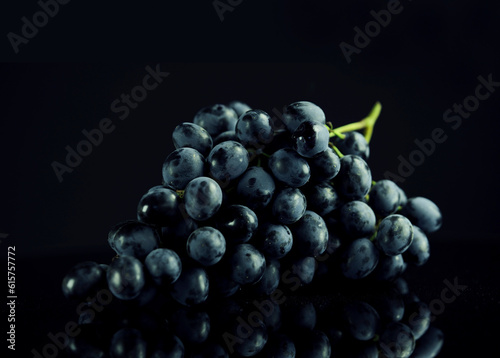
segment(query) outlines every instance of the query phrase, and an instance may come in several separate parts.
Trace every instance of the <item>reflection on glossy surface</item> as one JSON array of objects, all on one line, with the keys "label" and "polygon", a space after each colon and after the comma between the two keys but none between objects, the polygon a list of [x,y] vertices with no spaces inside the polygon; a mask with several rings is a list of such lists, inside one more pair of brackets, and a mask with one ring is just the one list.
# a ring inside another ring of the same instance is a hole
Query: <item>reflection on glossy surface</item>
[{"label": "reflection on glossy surface", "polygon": [[404,279],[400,278],[392,283],[354,285],[337,283],[334,291],[324,292],[325,287],[315,286],[313,296],[305,296],[305,291],[285,292],[279,297],[262,295],[252,300],[245,299],[245,292],[241,291],[230,298],[213,299],[195,307],[184,307],[163,292],[157,290],[146,307],[133,302],[114,300],[94,317],[84,310],[79,320],[81,333],[70,341],[67,350],[74,357],[130,358],[201,357],[309,357],[435,357],[443,345],[443,331],[431,326],[431,310],[413,293]]}]

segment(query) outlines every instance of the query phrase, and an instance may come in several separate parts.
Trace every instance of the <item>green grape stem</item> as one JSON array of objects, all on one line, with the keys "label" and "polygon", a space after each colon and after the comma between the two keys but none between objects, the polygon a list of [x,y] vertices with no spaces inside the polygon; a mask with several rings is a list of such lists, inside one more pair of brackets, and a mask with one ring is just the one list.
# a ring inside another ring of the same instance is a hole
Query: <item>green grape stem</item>
[{"label": "green grape stem", "polygon": [[359,121],[335,128],[332,128],[331,124],[326,126],[328,127],[330,133],[330,137],[338,136],[339,138],[344,139],[345,137],[344,133],[359,130],[364,130],[364,135],[367,142],[369,143],[372,137],[373,133],[374,126],[381,112],[382,108],[381,103],[377,101],[373,107],[370,112],[366,117]]}]

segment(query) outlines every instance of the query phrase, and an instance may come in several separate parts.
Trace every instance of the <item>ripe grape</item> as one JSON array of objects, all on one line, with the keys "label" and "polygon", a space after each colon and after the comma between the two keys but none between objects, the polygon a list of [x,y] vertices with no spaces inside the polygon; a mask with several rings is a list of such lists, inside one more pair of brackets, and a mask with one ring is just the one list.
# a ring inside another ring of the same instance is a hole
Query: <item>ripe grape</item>
[{"label": "ripe grape", "polygon": [[289,253],[292,248],[293,242],[293,236],[288,226],[269,223],[265,223],[259,230],[259,236],[260,238],[258,247],[266,257],[278,259],[282,258]]},{"label": "ripe grape", "polygon": [[191,233],[187,241],[187,253],[190,257],[204,266],[210,266],[215,264],[220,261],[226,250],[226,242],[224,237],[220,231],[212,227],[201,227]]},{"label": "ripe grape", "polygon": [[173,132],[172,137],[173,143],[176,149],[184,147],[189,147],[194,149],[201,153],[204,156],[208,155],[213,145],[213,140],[209,133],[202,127],[194,123],[184,122],[176,127]]},{"label": "ripe grape", "polygon": [[293,133],[295,130],[303,121],[308,120],[314,121],[324,125],[325,123],[325,115],[322,109],[313,103],[306,101],[298,101],[300,102],[295,102],[286,106],[285,110],[282,117],[283,122],[289,131]]},{"label": "ripe grape", "polygon": [[176,281],[180,276],[182,269],[182,263],[177,253],[172,250],[164,248],[159,248],[149,253],[145,260],[145,266],[156,284],[161,285],[167,285]]},{"label": "ripe grape", "polygon": [[166,188],[162,186],[156,186],[152,188],[140,199],[137,210],[137,219],[144,223],[162,226],[166,226],[175,222],[179,217],[179,198],[175,191],[169,188]]},{"label": "ripe grape", "polygon": [[437,205],[427,198],[421,197],[414,197],[409,199],[402,209],[401,214],[407,217],[410,221],[421,229],[426,233],[431,233],[438,230],[441,226],[442,222],[442,215]]},{"label": "ripe grape", "polygon": [[430,256],[430,248],[428,239],[425,233],[417,226],[413,226],[413,240],[409,248],[405,251],[403,255],[406,261],[413,264],[417,266],[421,266],[427,262]]},{"label": "ripe grape", "polygon": [[204,175],[205,158],[197,150],[190,148],[181,148],[172,152],[166,159],[163,165],[162,173],[163,175],[164,184],[176,190],[183,190],[188,183],[195,178]]},{"label": "ripe grape", "polygon": [[384,180],[377,181],[377,182],[371,189],[369,193],[369,199],[368,203],[371,207],[375,213],[383,217],[387,216],[396,212],[400,203],[400,194],[399,187],[393,182],[389,180]]},{"label": "ripe grape", "polygon": [[112,292],[114,296],[122,300],[130,300],[138,297],[145,284],[145,277],[142,263],[134,257],[130,256],[120,256],[112,261],[107,272],[107,280],[110,291]]},{"label": "ripe grape", "polygon": [[392,358],[406,358],[411,356],[415,348],[415,338],[410,328],[402,323],[396,322],[390,322],[385,328],[380,336],[379,345],[380,348],[385,357]]},{"label": "ripe grape", "polygon": [[299,220],[305,213],[307,205],[306,198],[299,189],[293,188],[285,188],[276,194],[272,207],[272,211],[275,218],[281,223],[287,225],[292,224]]},{"label": "ripe grape", "polygon": [[235,127],[238,117],[236,113],[233,109],[222,104],[215,104],[215,105],[204,107],[197,112],[193,120],[194,123],[204,128],[213,137],[215,137],[221,133],[226,131],[235,130]]},{"label": "ripe grape", "polygon": [[87,261],[76,265],[67,273],[62,282],[62,290],[64,295],[68,298],[73,299],[73,298],[80,299],[93,295],[94,291],[96,291],[103,281],[105,276],[105,270],[95,262]]},{"label": "ripe grape", "polygon": [[311,181],[318,182],[329,181],[336,177],[340,170],[341,162],[339,157],[331,148],[327,148],[326,150],[320,153],[313,158],[310,158],[308,161],[310,167],[311,175]]},{"label": "ripe grape", "polygon": [[302,256],[312,256],[314,257],[320,255],[325,252],[328,241],[328,230],[322,217],[311,211],[306,211],[305,213],[299,221],[291,226],[294,239],[294,251]]},{"label": "ripe grape", "polygon": [[392,256],[400,254],[406,251],[411,244],[413,239],[413,227],[410,221],[404,216],[398,214],[394,214],[384,218],[379,225],[375,241],[382,252],[383,252],[387,255]]},{"label": "ripe grape", "polygon": [[310,120],[306,120],[301,123],[292,134],[292,139],[294,142],[294,148],[302,157],[311,158],[323,152],[328,148],[329,138],[329,131],[323,124]]},{"label": "ripe grape", "polygon": [[206,301],[209,291],[209,282],[207,273],[202,267],[189,267],[183,269],[181,274],[175,283],[172,284],[170,292],[171,296],[179,303],[185,306],[190,306],[199,304]]},{"label": "ripe grape", "polygon": [[222,183],[226,183],[238,177],[245,172],[248,167],[249,157],[247,150],[240,143],[233,141],[225,141],[216,145],[211,151],[207,159],[209,170],[212,177]]},{"label": "ripe grape", "polygon": [[198,177],[189,182],[186,187],[184,195],[185,209],[188,215],[192,218],[199,221],[203,221],[213,217],[222,205],[222,191],[219,185],[213,179],[206,177]]},{"label": "ripe grape", "polygon": [[369,157],[370,153],[370,149],[368,144],[365,138],[361,133],[354,131],[350,132],[344,133],[345,138],[341,138],[337,136],[332,138],[332,143],[345,155],[356,155],[360,157],[366,161]]},{"label": "ripe grape", "polygon": [[263,255],[253,246],[249,244],[238,244],[233,250],[231,254],[232,274],[232,279],[239,284],[243,285],[246,284],[251,284],[259,281],[263,276],[266,266],[266,261]]},{"label": "ripe grape", "polygon": [[351,237],[355,238],[368,237],[374,233],[376,220],[375,214],[371,208],[366,203],[359,201],[352,201],[343,205],[340,211],[341,218],[345,232]]},{"label": "ripe grape", "polygon": [[350,279],[360,279],[366,277],[374,270],[378,263],[379,257],[379,253],[377,249],[370,240],[364,238],[353,240],[347,247],[342,256],[341,269],[344,276]]},{"label": "ripe grape", "polygon": [[285,148],[277,151],[269,158],[269,162],[268,164],[275,178],[291,187],[300,187],[307,183],[310,177],[310,169],[307,161],[296,152],[294,150]]},{"label": "ripe grape", "polygon": [[237,187],[237,192],[242,204],[247,206],[251,209],[254,210],[263,208],[268,205],[272,198],[275,190],[275,183],[271,175],[265,171],[262,167],[250,167],[242,176],[239,180]]},{"label": "ripe grape", "polygon": [[359,200],[365,197],[365,196],[370,190],[372,183],[372,177],[370,169],[365,161],[361,157],[354,155],[346,155],[340,159],[341,165],[339,173],[335,178],[336,188],[340,194],[350,200]]},{"label": "ripe grape", "polygon": [[269,143],[273,140],[274,131],[271,125],[270,116],[264,111],[256,109],[248,111],[241,116],[236,124],[235,132],[240,142],[245,146],[259,147]]},{"label": "ripe grape", "polygon": [[311,210],[317,213],[322,216],[329,214],[336,209],[341,205],[341,201],[336,191],[328,182],[322,182],[315,185],[308,187],[304,189],[305,196],[308,200],[307,203],[307,207]]},{"label": "ripe grape", "polygon": [[222,233],[228,242],[229,243],[244,243],[250,240],[258,227],[258,218],[254,211],[247,207],[242,205],[230,205],[220,214],[217,223],[217,227]]},{"label": "ripe grape", "polygon": [[119,228],[109,242],[113,250],[119,255],[128,255],[133,256],[143,261],[149,253],[158,247],[159,243],[159,236],[156,230],[152,226],[142,223],[130,221]]}]

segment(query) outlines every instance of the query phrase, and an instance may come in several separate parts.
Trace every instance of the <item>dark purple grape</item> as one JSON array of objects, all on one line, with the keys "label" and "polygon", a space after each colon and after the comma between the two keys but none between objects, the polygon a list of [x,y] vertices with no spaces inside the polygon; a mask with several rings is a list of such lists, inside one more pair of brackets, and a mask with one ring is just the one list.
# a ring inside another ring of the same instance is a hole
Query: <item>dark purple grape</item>
[{"label": "dark purple grape", "polygon": [[252,108],[245,103],[240,101],[234,100],[235,101],[231,101],[228,105],[230,107],[235,111],[238,117],[238,118],[243,114],[250,110]]},{"label": "dark purple grape", "polygon": [[235,131],[239,140],[243,145],[258,148],[269,143],[273,140],[274,131],[271,125],[270,116],[264,111],[256,109],[248,111],[239,117]]},{"label": "dark purple grape", "polygon": [[260,167],[250,167],[240,178],[237,187],[237,193],[242,204],[247,206],[253,210],[260,209],[266,207],[272,199],[275,189],[275,184],[272,176]]},{"label": "dark purple grape", "polygon": [[263,254],[267,257],[277,259],[283,258],[292,249],[293,241],[293,236],[288,226],[269,223],[265,223],[259,230],[259,242],[258,247]]},{"label": "dark purple grape", "polygon": [[140,199],[137,210],[137,217],[139,221],[149,224],[161,226],[166,226],[175,222],[179,219],[180,215],[179,202],[179,197],[174,190],[160,186],[156,186],[152,188]]},{"label": "dark purple grape", "polygon": [[426,303],[419,301],[415,302],[411,302],[406,305],[405,311],[405,315],[403,319],[404,323],[411,329],[416,340],[422,337],[429,328],[431,321],[431,311],[429,307]]},{"label": "dark purple grape", "polygon": [[329,132],[325,125],[311,120],[306,120],[301,123],[292,134],[292,139],[294,144],[294,148],[302,157],[311,158],[323,152],[328,148],[329,138]]},{"label": "dark purple grape", "polygon": [[234,130],[238,117],[236,113],[233,109],[222,104],[216,104],[214,105],[205,107],[198,111],[194,117],[193,122],[207,130],[212,137],[215,137],[221,133],[227,131]]},{"label": "dark purple grape", "polygon": [[277,334],[269,337],[269,339],[262,353],[262,358],[293,358],[296,356],[296,352],[295,345],[291,339],[287,336],[283,334]]},{"label": "dark purple grape", "polygon": [[298,126],[304,121],[309,120],[317,122],[323,125],[325,124],[325,115],[322,109],[315,104],[311,102],[305,101],[298,101],[300,102],[295,102],[286,106],[282,118],[283,122],[289,131],[293,133]]},{"label": "dark purple grape", "polygon": [[310,167],[311,175],[311,181],[318,182],[329,181],[336,177],[340,170],[341,166],[341,162],[338,156],[331,148],[327,148],[324,152],[319,153],[318,155],[313,158],[310,158],[308,161]]},{"label": "dark purple grape", "polygon": [[408,248],[404,253],[403,256],[406,261],[413,264],[417,266],[421,266],[427,262],[430,256],[430,247],[428,239],[425,233],[418,227],[414,225],[413,228],[413,240],[411,244]]},{"label": "dark purple grape", "polygon": [[106,271],[98,264],[90,261],[82,262],[76,265],[67,273],[62,282],[62,289],[63,293],[67,298],[74,299],[82,299],[88,296],[94,296],[97,289],[101,286],[105,279],[105,275]]},{"label": "dark purple grape", "polygon": [[415,349],[415,339],[411,330],[408,326],[398,322],[390,322],[385,328],[380,336],[379,345],[380,350],[384,357],[391,358],[409,358]]},{"label": "dark purple grape", "polygon": [[407,218],[398,214],[392,214],[383,219],[379,224],[376,236],[375,241],[380,250],[386,254],[386,255],[393,256],[401,254],[407,250],[411,244],[413,239],[413,226]]},{"label": "dark purple grape", "polygon": [[122,328],[115,333],[112,338],[110,344],[110,354],[111,358],[127,358],[131,357],[144,358],[146,357],[147,348],[147,344],[141,334],[139,330],[132,328]]},{"label": "dark purple grape", "polygon": [[300,338],[295,341],[296,349],[296,358],[329,358],[331,355],[331,346],[328,338],[324,332],[317,330],[311,331],[304,331]]},{"label": "dark purple grape", "polygon": [[384,179],[376,182],[371,189],[369,193],[369,199],[368,203],[375,213],[380,216],[385,217],[396,212],[400,203],[400,190],[398,186],[393,182],[389,180]]},{"label": "dark purple grape", "polygon": [[303,158],[294,150],[284,148],[286,149],[281,149],[272,154],[269,160],[268,165],[275,178],[293,188],[300,187],[307,183],[310,177],[310,169],[307,161]]},{"label": "dark purple grape", "polygon": [[316,270],[316,265],[317,263],[314,257],[300,257],[294,260],[292,264],[292,272],[300,281],[302,285],[310,284],[313,280]]},{"label": "dark purple grape", "polygon": [[413,224],[417,226],[426,233],[431,233],[436,231],[442,226],[442,215],[437,205],[428,199],[423,197],[414,197],[409,199],[402,209],[401,214],[407,217]]},{"label": "dark purple grape", "polygon": [[343,313],[343,318],[346,326],[346,330],[356,339],[361,341],[365,341],[373,339],[378,331],[380,318],[378,313],[372,306],[365,302],[357,301],[348,303],[344,306]]},{"label": "dark purple grape", "polygon": [[213,145],[213,141],[211,136],[205,129],[200,126],[193,123],[185,122],[175,127],[172,135],[173,143],[176,149],[184,147],[189,147],[194,149],[201,153],[204,156],[208,155]]},{"label": "dark purple grape", "polygon": [[159,248],[149,253],[145,260],[145,265],[150,275],[156,284],[161,285],[168,285],[176,281],[180,276],[182,269],[181,261],[177,253],[169,249],[163,248]]},{"label": "dark purple grape", "polygon": [[382,253],[379,257],[379,261],[377,266],[372,275],[376,279],[384,281],[391,281],[400,276],[404,272],[406,267],[405,263],[401,254],[393,256],[388,256]]},{"label": "dark purple grape", "polygon": [[307,204],[305,195],[297,188],[284,188],[276,194],[272,206],[272,211],[275,218],[281,223],[287,225],[297,222],[304,214],[306,210]]},{"label": "dark purple grape", "polygon": [[328,230],[322,217],[311,211],[306,211],[302,218],[297,223],[293,224],[290,228],[292,232],[294,240],[294,252],[301,256],[312,256],[314,257],[320,255],[325,252],[328,241]]},{"label": "dark purple grape", "polygon": [[183,190],[190,181],[204,174],[205,159],[197,150],[190,148],[181,148],[172,152],[165,160],[162,171],[164,184],[176,190]]},{"label": "dark purple grape", "polygon": [[187,241],[186,247],[188,256],[190,257],[204,266],[210,266],[215,264],[221,260],[226,250],[226,242],[224,237],[220,231],[212,227],[200,227],[192,232]]},{"label": "dark purple grape", "polygon": [[376,268],[379,258],[379,253],[376,247],[372,243],[371,241],[365,238],[353,240],[348,246],[342,256],[341,269],[344,276],[350,279],[360,279],[369,275]]},{"label": "dark purple grape", "polygon": [[257,229],[259,224],[257,216],[254,211],[247,207],[242,205],[231,205],[218,214],[217,223],[217,227],[222,233],[226,239],[227,242],[237,244],[246,242],[250,240]]},{"label": "dark purple grape", "polygon": [[230,258],[232,267],[232,280],[241,285],[256,283],[262,278],[266,267],[266,261],[264,256],[253,246],[249,244],[239,244],[232,250]]},{"label": "dark purple grape", "polygon": [[345,231],[349,236],[353,238],[370,237],[375,231],[376,217],[372,209],[366,204],[360,201],[352,201],[343,205],[340,211],[340,217]]},{"label": "dark purple grape", "polygon": [[114,296],[122,300],[130,300],[138,297],[145,284],[145,277],[142,263],[137,259],[131,256],[121,256],[114,259],[109,266],[107,273],[107,280],[110,291],[112,292]]},{"label": "dark purple grape", "polygon": [[252,291],[260,295],[269,295],[277,289],[280,282],[280,264],[278,260],[266,260],[266,267],[264,273],[262,277],[256,284],[252,286]]},{"label": "dark purple grape", "polygon": [[191,306],[199,304],[207,300],[209,289],[209,282],[207,273],[202,267],[189,267],[188,268],[184,268],[180,276],[176,282],[172,284],[170,292],[171,296],[179,303],[185,306]]},{"label": "dark purple grape", "polygon": [[411,358],[432,358],[436,357],[439,353],[442,347],[444,340],[444,336],[443,332],[439,329],[434,327],[430,327],[424,335],[416,342],[416,346]]},{"label": "dark purple grape", "polygon": [[214,216],[222,205],[222,191],[218,183],[212,179],[207,177],[201,177],[191,180],[186,187],[184,195],[185,209],[187,214],[192,218],[198,221],[204,221]]},{"label": "dark purple grape", "polygon": [[214,146],[219,144],[225,141],[238,141],[238,136],[237,138],[236,133],[233,129],[232,131],[227,131],[223,132],[216,137],[213,144]]},{"label": "dark purple grape", "polygon": [[335,190],[328,182],[322,182],[315,185],[310,186],[303,190],[307,198],[307,205],[308,209],[313,211],[317,213],[321,216],[325,216],[338,208],[341,204],[340,198]]},{"label": "dark purple grape", "polygon": [[207,159],[209,170],[212,177],[218,181],[226,184],[240,176],[247,170],[249,161],[249,154],[243,145],[235,141],[226,141],[216,145],[211,151]]},{"label": "dark purple grape", "polygon": [[206,341],[210,332],[210,318],[207,312],[187,307],[180,307],[173,312],[168,321],[172,328],[176,336],[180,338],[183,343],[190,344],[199,344]]},{"label": "dark purple grape", "polygon": [[339,173],[335,178],[335,185],[334,186],[337,190],[337,192],[346,198],[352,200],[359,200],[363,199],[370,189],[372,184],[372,177],[370,169],[365,161],[361,157],[353,155],[346,155],[341,158],[341,168]]},{"label": "dark purple grape", "polygon": [[119,227],[112,240],[109,240],[110,245],[115,252],[119,255],[128,255],[133,256],[143,261],[149,253],[158,247],[159,243],[159,236],[156,230],[149,225],[137,222],[131,221]]},{"label": "dark purple grape", "polygon": [[345,136],[344,140],[336,136],[332,138],[332,143],[339,149],[342,154],[347,155],[356,155],[360,157],[366,161],[369,157],[370,153],[370,149],[368,144],[364,136],[360,132],[355,131],[343,133]]}]

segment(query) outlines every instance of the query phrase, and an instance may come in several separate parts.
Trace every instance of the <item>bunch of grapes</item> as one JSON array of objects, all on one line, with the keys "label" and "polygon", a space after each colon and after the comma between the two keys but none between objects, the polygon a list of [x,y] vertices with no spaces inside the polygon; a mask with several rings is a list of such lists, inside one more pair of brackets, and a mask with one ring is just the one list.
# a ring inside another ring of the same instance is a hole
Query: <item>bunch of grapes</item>
[{"label": "bunch of grapes", "polygon": [[172,135],[175,150],[167,156],[162,168],[163,183],[149,189],[138,202],[137,219],[119,223],[109,231],[108,243],[117,254],[109,265],[87,262],[75,266],[63,280],[62,289],[67,298],[83,299],[104,286],[116,298],[146,306],[160,293],[182,306],[191,307],[238,295],[250,300],[256,297],[273,296],[280,288],[294,282],[300,287],[309,286],[316,280],[325,283],[341,280],[365,282],[395,280],[405,271],[407,264],[422,265],[428,260],[430,252],[427,235],[439,229],[442,220],[439,208],[431,200],[421,197],[408,197],[398,185],[389,180],[373,181],[367,161],[370,153],[369,142],[382,107],[378,102],[367,117],[358,122],[335,128],[326,118],[322,109],[311,102],[301,101],[286,106],[280,120],[273,119],[264,110],[252,109],[242,102],[234,101],[227,105],[218,104],[201,109],[192,121],[178,125]]}]

